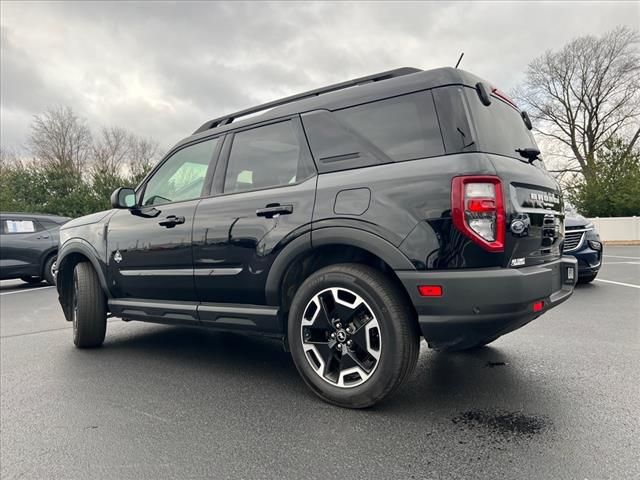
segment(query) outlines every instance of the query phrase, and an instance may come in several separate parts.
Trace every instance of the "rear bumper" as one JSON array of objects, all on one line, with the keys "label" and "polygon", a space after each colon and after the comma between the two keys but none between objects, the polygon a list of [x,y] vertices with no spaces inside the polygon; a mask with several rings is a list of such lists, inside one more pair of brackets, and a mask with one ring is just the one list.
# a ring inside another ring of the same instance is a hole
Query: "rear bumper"
[{"label": "rear bumper", "polygon": [[[522,268],[472,269],[441,271],[396,271],[415,307],[422,333],[432,348],[443,349],[460,349],[491,340],[525,325],[546,311],[558,305],[570,297],[577,279],[577,261],[573,257],[565,256],[557,260],[543,265]],[[418,285],[441,285],[442,297],[421,297],[418,292]],[[533,312],[533,304],[539,301],[545,302],[542,310]]]}]

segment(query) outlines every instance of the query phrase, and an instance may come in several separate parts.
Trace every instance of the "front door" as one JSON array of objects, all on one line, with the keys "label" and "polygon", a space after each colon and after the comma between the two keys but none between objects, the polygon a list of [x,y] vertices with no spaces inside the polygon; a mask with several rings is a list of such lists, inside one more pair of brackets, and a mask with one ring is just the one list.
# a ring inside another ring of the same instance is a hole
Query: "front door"
[{"label": "front door", "polygon": [[[203,199],[198,206],[194,223],[194,250],[195,282],[199,298],[203,303],[257,305],[266,305],[265,286],[269,270],[276,256],[287,243],[310,230],[316,183],[315,169],[298,120],[295,118],[239,131],[227,137],[220,162],[220,168],[216,171],[213,196]],[[205,304],[200,313],[201,321],[207,322]]]},{"label": "front door", "polygon": [[141,188],[141,192],[137,194],[139,207],[118,211],[110,220],[107,233],[107,277],[114,298],[128,298],[171,301],[196,301],[193,275],[192,232],[194,214],[203,190],[207,173],[213,169],[218,139],[210,139],[180,149],[168,157],[153,173]]}]

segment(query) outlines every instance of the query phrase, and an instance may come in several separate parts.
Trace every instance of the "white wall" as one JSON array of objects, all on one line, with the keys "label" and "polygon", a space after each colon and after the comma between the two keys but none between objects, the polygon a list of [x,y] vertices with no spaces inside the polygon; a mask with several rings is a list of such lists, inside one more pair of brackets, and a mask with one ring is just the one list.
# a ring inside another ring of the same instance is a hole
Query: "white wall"
[{"label": "white wall", "polygon": [[595,226],[600,236],[603,241],[640,241],[640,217],[617,217],[601,218],[598,217],[589,219]]}]

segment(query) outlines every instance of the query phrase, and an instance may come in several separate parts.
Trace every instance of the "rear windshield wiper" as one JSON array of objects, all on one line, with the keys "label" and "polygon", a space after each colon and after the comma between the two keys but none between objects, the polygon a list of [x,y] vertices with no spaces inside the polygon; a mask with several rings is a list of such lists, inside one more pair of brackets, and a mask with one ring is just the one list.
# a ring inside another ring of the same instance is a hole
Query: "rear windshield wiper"
[{"label": "rear windshield wiper", "polygon": [[535,160],[538,159],[541,152],[538,149],[534,148],[525,148],[523,149],[516,149],[515,151],[528,160],[529,163],[531,163]]}]

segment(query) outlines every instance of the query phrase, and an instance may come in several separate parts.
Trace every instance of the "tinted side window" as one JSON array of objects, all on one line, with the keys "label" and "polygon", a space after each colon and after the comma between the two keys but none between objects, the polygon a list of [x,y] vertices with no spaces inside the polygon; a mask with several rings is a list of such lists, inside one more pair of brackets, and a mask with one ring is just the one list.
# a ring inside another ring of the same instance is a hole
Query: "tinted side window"
[{"label": "tinted side window", "polygon": [[53,221],[44,219],[41,219],[40,222],[42,225],[44,229],[49,230],[55,229],[59,227],[61,225]]},{"label": "tinted side window", "polygon": [[394,161],[401,161],[445,154],[444,149],[431,92],[419,92],[411,94],[344,109],[335,112],[336,117]]},{"label": "tinted side window", "polygon": [[304,161],[304,153],[302,149],[294,125],[290,120],[235,133],[233,140],[224,183],[224,193],[235,192],[279,186],[296,183],[307,177],[309,172]]},{"label": "tinted side window", "polygon": [[219,139],[216,138],[195,144],[184,148],[176,152],[166,161],[160,167],[147,182],[144,194],[143,205],[155,205],[193,199],[201,196],[207,170],[212,159],[213,153]]}]

